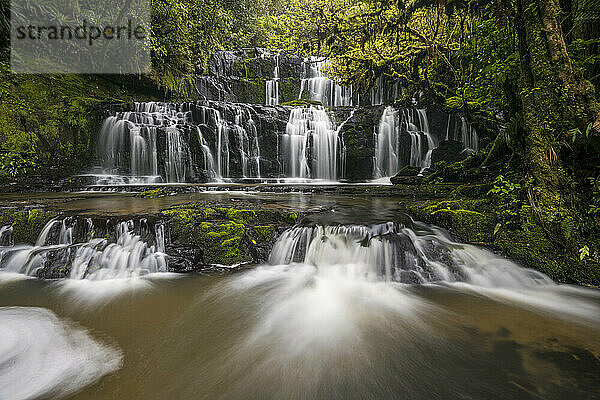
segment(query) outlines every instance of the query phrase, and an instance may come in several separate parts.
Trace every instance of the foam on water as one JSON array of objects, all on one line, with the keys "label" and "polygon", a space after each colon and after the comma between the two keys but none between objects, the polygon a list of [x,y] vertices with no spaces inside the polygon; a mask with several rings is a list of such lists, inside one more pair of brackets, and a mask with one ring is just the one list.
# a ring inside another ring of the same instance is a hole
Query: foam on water
[{"label": "foam on water", "polygon": [[95,382],[102,377],[119,369],[122,363],[123,357],[119,349],[112,345],[107,345],[94,340],[86,330],[59,319],[55,314],[48,310],[40,308],[16,307],[0,307],[0,387],[0,398],[13,400],[43,398],[56,398],[68,396]]}]

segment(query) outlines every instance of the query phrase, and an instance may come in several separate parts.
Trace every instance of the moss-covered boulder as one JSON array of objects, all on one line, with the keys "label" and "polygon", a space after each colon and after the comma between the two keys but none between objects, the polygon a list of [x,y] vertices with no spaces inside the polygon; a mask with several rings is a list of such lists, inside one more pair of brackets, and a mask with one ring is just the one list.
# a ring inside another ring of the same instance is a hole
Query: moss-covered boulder
[{"label": "moss-covered boulder", "polygon": [[167,251],[170,256],[170,268],[177,270],[198,270],[211,265],[233,265],[245,263],[257,263],[266,261],[271,248],[279,232],[294,224],[299,217],[298,213],[289,211],[264,209],[250,209],[226,207],[213,207],[197,203],[169,209],[161,213],[167,219],[170,229],[171,240]]},{"label": "moss-covered boulder", "polygon": [[[423,220],[430,223],[444,227],[464,241],[475,243],[492,243],[496,218],[494,214],[483,211],[481,206],[483,201],[473,200],[454,200],[450,201],[439,201],[441,202],[430,201],[415,203],[408,205],[408,210],[419,219]],[[473,210],[478,208],[480,211]]]}]

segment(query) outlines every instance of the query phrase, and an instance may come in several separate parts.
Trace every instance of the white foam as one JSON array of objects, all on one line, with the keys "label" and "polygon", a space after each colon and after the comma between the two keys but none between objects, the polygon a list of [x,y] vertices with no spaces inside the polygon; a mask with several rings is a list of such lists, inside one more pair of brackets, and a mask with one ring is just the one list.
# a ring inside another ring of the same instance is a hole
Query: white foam
[{"label": "white foam", "polygon": [[122,363],[123,356],[118,348],[101,343],[93,339],[86,330],[60,319],[51,311],[41,308],[15,307],[1,307],[0,315],[0,398],[15,400],[45,397],[59,398],[70,395],[95,382],[102,377],[119,369]]}]

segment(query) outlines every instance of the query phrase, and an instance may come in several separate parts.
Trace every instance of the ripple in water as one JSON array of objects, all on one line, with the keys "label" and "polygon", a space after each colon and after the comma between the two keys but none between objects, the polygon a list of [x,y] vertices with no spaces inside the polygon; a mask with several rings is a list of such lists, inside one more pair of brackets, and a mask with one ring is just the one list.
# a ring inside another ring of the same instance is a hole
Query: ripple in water
[{"label": "ripple in water", "polygon": [[15,400],[45,397],[59,398],[67,396],[93,383],[102,377],[119,369],[122,363],[122,355],[119,349],[99,342],[93,339],[86,330],[61,320],[51,311],[41,308],[15,307],[1,307],[0,315],[0,398]]}]

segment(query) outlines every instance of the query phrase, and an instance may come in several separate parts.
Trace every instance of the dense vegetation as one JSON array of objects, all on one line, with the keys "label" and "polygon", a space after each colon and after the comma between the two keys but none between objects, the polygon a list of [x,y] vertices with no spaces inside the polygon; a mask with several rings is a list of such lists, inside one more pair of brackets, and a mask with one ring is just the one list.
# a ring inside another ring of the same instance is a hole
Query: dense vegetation
[{"label": "dense vegetation", "polygon": [[396,99],[401,103],[418,96],[423,104],[434,104],[462,114],[475,124],[493,123],[502,129],[482,153],[453,166],[439,166],[431,180],[455,178],[479,180],[484,169],[493,186],[487,197],[503,215],[502,226],[511,226],[520,233],[522,242],[550,239],[553,254],[574,263],[599,265],[600,252],[600,0],[448,0],[444,1],[362,0],[294,0],[274,2],[263,0],[152,0],[152,71],[149,77],[138,77],[136,81],[89,76],[13,76],[8,69],[8,0],[1,0],[0,71],[0,176],[30,175],[47,167],[70,164],[75,169],[90,157],[90,143],[99,105],[137,98],[188,98],[194,95],[194,75],[205,72],[210,55],[216,50],[255,46],[292,50],[303,55],[321,56],[330,60],[328,73],[364,92],[377,85],[379,77],[396,80],[407,89],[405,98]]},{"label": "dense vegetation", "polygon": [[428,2],[424,1],[357,1],[353,0],[319,1],[299,0],[289,11],[277,18],[279,34],[274,37],[274,42],[308,54],[319,55],[331,60],[330,73],[345,83],[366,89],[376,85],[376,79],[383,75],[397,80],[408,89],[407,96],[414,97],[421,93],[426,101],[444,105],[448,109],[461,112],[473,121],[478,119],[493,120],[504,128],[482,156],[461,166],[476,171],[494,164],[499,172],[511,176],[509,181],[502,179],[500,187],[489,194],[512,215],[509,222],[519,226],[524,241],[540,241],[540,234],[523,229],[528,224],[545,233],[542,240],[549,240],[556,245],[552,252],[575,263],[588,260],[597,268],[600,189],[600,114],[598,85],[600,68],[600,4],[596,1],[564,1],[561,7],[557,0],[471,1]]}]

